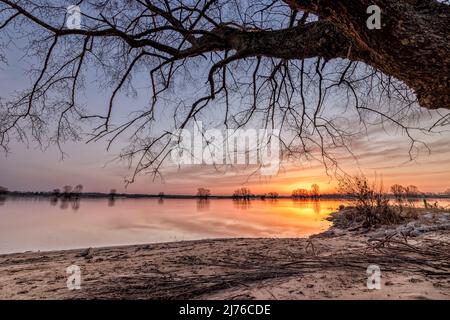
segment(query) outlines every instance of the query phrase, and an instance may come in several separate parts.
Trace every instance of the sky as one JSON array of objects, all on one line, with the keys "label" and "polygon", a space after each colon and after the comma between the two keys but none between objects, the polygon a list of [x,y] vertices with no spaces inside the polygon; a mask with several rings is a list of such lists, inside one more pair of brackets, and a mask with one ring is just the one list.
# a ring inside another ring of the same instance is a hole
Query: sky
[{"label": "sky", "polygon": [[[9,155],[0,155],[0,185],[7,187],[11,190],[30,191],[47,191],[67,185],[83,184],[85,191],[106,192],[113,188],[121,192],[138,193],[195,194],[198,187],[210,188],[213,194],[230,194],[237,188],[243,186],[249,187],[254,193],[276,192],[287,195],[297,188],[309,188],[313,182],[320,186],[322,192],[331,193],[335,191],[337,181],[332,175],[328,176],[322,164],[311,162],[298,163],[286,162],[282,164],[277,176],[269,177],[251,174],[254,170],[246,169],[243,165],[230,168],[219,168],[203,165],[184,166],[180,168],[169,166],[163,170],[162,179],[147,175],[140,175],[136,182],[126,187],[123,180],[131,172],[125,164],[111,160],[115,158],[114,150],[107,152],[104,144],[71,143],[66,145],[67,155],[63,160],[59,151],[53,147],[43,151],[35,146],[26,146],[22,144],[14,144]],[[374,134],[358,142],[357,161],[349,156],[340,158],[339,163],[347,173],[363,173],[370,179],[376,179],[386,188],[395,183],[418,186],[420,190],[430,192],[442,192],[450,187],[450,181],[448,136],[436,137],[429,143],[431,154],[424,149],[413,161],[409,161],[407,140],[403,137],[387,137],[381,134]]]},{"label": "sky", "polygon": [[[170,163],[164,168],[162,177],[155,178],[151,175],[140,175],[134,183],[126,186],[125,178],[133,172],[126,163],[115,161],[125,141],[120,142],[107,152],[105,141],[88,143],[82,142],[63,144],[64,157],[54,145],[43,150],[32,141],[28,144],[16,142],[12,143],[8,154],[0,153],[0,186],[19,191],[48,191],[67,185],[83,184],[85,192],[109,192],[110,188],[121,192],[138,193],[195,194],[198,187],[209,188],[213,194],[230,194],[237,188],[244,186],[248,187],[255,193],[277,192],[288,196],[296,188],[308,188],[316,182],[324,193],[334,193],[337,183],[332,174],[328,175],[323,165],[318,162],[301,162],[283,161],[277,175],[270,177],[251,174],[256,169],[238,166],[224,168],[202,165],[183,166],[179,168]],[[337,159],[340,166],[349,174],[363,173],[370,179],[381,181],[387,190],[392,184],[415,185],[425,192],[442,192],[450,188],[450,133],[422,137],[431,151],[422,146],[419,153],[415,154],[414,160],[410,160],[408,152],[410,142],[406,136],[396,132],[386,132],[380,128],[374,128],[366,134],[357,138],[351,143],[355,158],[347,154],[343,154]],[[17,63],[4,68],[0,74],[0,95],[7,98],[11,91],[23,86],[24,71]],[[92,109],[104,104],[98,93],[94,92],[90,101]]]},{"label": "sky", "polygon": [[[54,145],[43,150],[31,140],[28,144],[13,142],[8,153],[0,153],[0,185],[12,190],[25,191],[48,191],[67,185],[83,184],[85,192],[107,192],[111,189],[115,189],[119,192],[138,193],[195,194],[198,187],[209,188],[213,194],[230,194],[237,188],[244,186],[248,187],[257,194],[275,191],[288,196],[294,189],[301,188],[309,189],[312,183],[317,183],[323,193],[334,193],[337,183],[332,174],[327,175],[324,166],[318,162],[301,162],[283,161],[277,175],[270,177],[251,174],[256,169],[239,166],[220,168],[204,165],[183,166],[179,168],[170,163],[164,168],[162,177],[154,177],[150,175],[141,174],[133,184],[126,186],[124,178],[131,175],[133,169],[127,167],[126,163],[115,161],[125,141],[120,142],[107,152],[105,141],[92,143],[72,142],[63,145],[64,157]],[[430,150],[422,146],[412,161],[408,156],[409,140],[402,134],[391,132],[386,133],[379,128],[355,139],[352,143],[352,148],[355,158],[345,153],[337,159],[340,166],[349,174],[363,173],[370,179],[381,181],[387,190],[391,184],[415,185],[425,192],[442,192],[450,188],[450,133],[423,137]],[[23,86],[24,70],[17,64],[11,64],[0,72],[0,92],[2,98],[7,98],[12,91]],[[90,101],[92,108],[102,104],[99,93],[94,92]]]},{"label": "sky", "polygon": [[[180,168],[169,164],[162,170],[163,176],[155,178],[151,175],[140,175],[133,184],[125,186],[125,178],[133,171],[125,163],[114,161],[122,147],[126,145],[125,141],[120,142],[107,152],[105,141],[86,144],[82,141],[77,143],[70,142],[62,146],[65,153],[64,160],[55,145],[42,150],[35,142],[28,143],[12,142],[8,153],[0,152],[0,185],[12,190],[25,191],[48,191],[67,185],[83,184],[85,192],[109,192],[110,188],[121,192],[138,193],[195,194],[198,187],[209,188],[213,194],[230,194],[237,188],[243,186],[249,187],[254,193],[276,192],[287,195],[297,188],[310,188],[311,184],[317,183],[323,193],[334,193],[337,182],[333,175],[328,175],[323,165],[317,162],[302,162],[284,161],[277,176],[269,177],[251,174],[255,169],[241,166],[222,168],[203,165],[184,166]],[[395,183],[418,186],[423,192],[442,192],[450,188],[450,133],[421,137],[431,149],[422,146],[412,161],[408,156],[409,140],[404,134],[384,131],[379,129],[370,130],[368,135],[358,137],[352,142],[353,158],[348,154],[343,154],[337,158],[339,165],[349,174],[363,173],[370,179],[381,181],[386,188]],[[24,63],[23,56],[19,47],[11,47],[7,55],[8,65],[0,65],[0,97],[7,100],[15,90],[19,90],[31,84],[26,72],[29,64]],[[104,94],[87,84],[88,107],[93,110],[105,107]],[[126,106],[127,112],[147,98],[138,97],[133,100],[119,98],[121,106]],[[148,83],[141,83],[141,88],[148,88]],[[121,117],[124,113],[113,116]]]}]

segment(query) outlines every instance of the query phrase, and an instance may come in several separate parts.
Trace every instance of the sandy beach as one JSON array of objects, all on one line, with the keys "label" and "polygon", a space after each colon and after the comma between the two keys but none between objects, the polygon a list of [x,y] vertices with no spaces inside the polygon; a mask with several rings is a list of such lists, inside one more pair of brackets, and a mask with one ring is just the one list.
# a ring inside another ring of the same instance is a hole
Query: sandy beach
[{"label": "sandy beach", "polygon": [[[0,256],[0,299],[450,299],[449,213],[430,213],[424,215],[416,222],[368,231],[334,226],[326,232],[309,238],[287,239],[221,239],[129,246],[46,252],[29,252],[4,255]],[[78,265],[81,270],[81,290],[68,290],[66,268],[71,265]],[[367,266],[377,264],[381,271],[381,289],[367,289]]]}]

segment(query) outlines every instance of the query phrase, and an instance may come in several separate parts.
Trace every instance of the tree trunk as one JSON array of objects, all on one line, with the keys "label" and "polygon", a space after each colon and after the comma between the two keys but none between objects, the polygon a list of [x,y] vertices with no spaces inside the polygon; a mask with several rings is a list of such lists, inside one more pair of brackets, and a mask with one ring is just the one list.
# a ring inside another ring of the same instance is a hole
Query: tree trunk
[{"label": "tree trunk", "polygon": [[[415,91],[421,106],[430,109],[445,108],[450,109],[450,51],[449,47],[450,39],[450,6],[431,0],[297,0],[285,0],[293,9],[310,11],[319,16],[321,20],[329,21],[344,35],[351,39],[354,53],[350,55],[350,59],[361,60],[387,74],[393,76],[402,81]],[[365,23],[370,15],[365,12],[372,3],[377,5],[382,9],[381,18],[382,26],[380,30],[370,30]]]}]

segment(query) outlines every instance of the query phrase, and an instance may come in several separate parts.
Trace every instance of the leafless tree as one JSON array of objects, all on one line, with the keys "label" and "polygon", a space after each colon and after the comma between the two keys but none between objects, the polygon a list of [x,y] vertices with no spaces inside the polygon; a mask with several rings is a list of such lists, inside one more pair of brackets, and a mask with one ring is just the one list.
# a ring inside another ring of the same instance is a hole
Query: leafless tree
[{"label": "leafless tree", "polygon": [[279,194],[276,192],[269,192],[267,195],[268,198],[273,199],[277,199],[279,198]]},{"label": "leafless tree", "polygon": [[[53,142],[60,147],[64,141],[81,139],[80,133],[91,127],[89,142],[107,138],[110,147],[121,136],[129,138],[130,144],[121,154],[120,158],[128,161],[134,169],[128,181],[132,182],[140,171],[158,173],[161,166],[169,156],[176,136],[172,132],[192,124],[194,120],[210,119],[209,114],[214,113],[215,124],[231,128],[259,125],[265,128],[281,128],[281,141],[284,158],[315,159],[322,161],[327,169],[337,169],[336,154],[344,150],[351,153],[350,140],[373,126],[383,128],[393,126],[410,138],[410,157],[421,142],[417,137],[417,133],[433,133],[449,123],[450,114],[431,110],[450,107],[450,33],[448,27],[450,12],[448,1],[424,0],[373,0],[382,10],[382,30],[370,30],[366,25],[368,0],[263,0],[141,0],[113,1],[107,0],[77,1],[83,12],[81,29],[68,29],[65,25],[67,1],[29,0],[0,0],[1,59],[5,60],[13,43],[21,48],[30,62],[31,87],[0,101],[0,144],[6,152],[12,139],[32,139],[42,144]],[[118,105],[121,96],[142,94],[142,83],[148,83],[148,104],[134,108],[125,122],[115,122],[112,115],[131,106]],[[108,95],[103,113],[95,112],[83,98],[83,90],[94,76],[100,90]],[[173,122],[164,121],[166,114],[173,114]],[[420,122],[428,115],[432,121]]]},{"label": "leafless tree", "polygon": [[74,191],[74,192],[78,194],[82,192],[83,190],[83,185],[79,184],[75,186]]},{"label": "leafless tree", "polygon": [[198,188],[197,191],[197,197],[206,199],[211,195],[211,191],[209,189],[205,188]]},{"label": "leafless tree", "polygon": [[419,197],[420,193],[420,191],[418,187],[414,185],[411,185],[405,188],[406,197],[407,196],[409,198],[415,198]]},{"label": "leafless tree", "polygon": [[305,198],[309,197],[309,191],[306,189],[305,189],[299,188],[301,189],[296,189],[292,191],[292,197],[295,198]]},{"label": "leafless tree", "polygon": [[67,185],[63,187],[63,195],[66,197],[70,197],[73,189],[73,187],[69,185]]},{"label": "leafless tree", "polygon": [[319,198],[320,194],[320,188],[317,184],[314,184],[311,186],[310,195],[313,199],[314,198]]},{"label": "leafless tree", "polygon": [[234,191],[233,196],[234,199],[248,200],[252,197],[252,193],[251,193],[250,189],[249,189],[245,187],[242,187]]},{"label": "leafless tree", "polygon": [[397,184],[395,184],[391,186],[391,191],[395,198],[397,202],[401,204],[405,199],[406,201],[406,189],[404,186]]}]

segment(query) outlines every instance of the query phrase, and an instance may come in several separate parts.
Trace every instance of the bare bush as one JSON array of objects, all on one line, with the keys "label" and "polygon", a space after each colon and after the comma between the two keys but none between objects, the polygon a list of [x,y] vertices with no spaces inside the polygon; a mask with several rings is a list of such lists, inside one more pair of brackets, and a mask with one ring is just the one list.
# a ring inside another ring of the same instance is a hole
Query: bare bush
[{"label": "bare bush", "polygon": [[348,197],[353,206],[353,210],[344,210],[345,219],[354,222],[361,222],[364,227],[371,227],[379,225],[384,225],[397,224],[414,217],[414,211],[401,205],[391,205],[388,195],[383,190],[382,185],[375,182],[371,183],[362,175],[359,176],[345,177],[340,180],[338,189],[340,193]]}]

